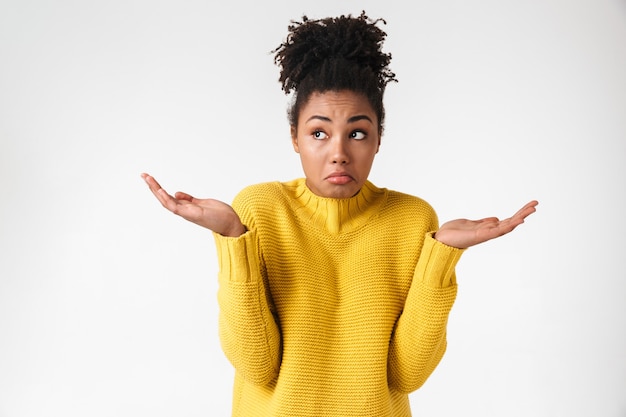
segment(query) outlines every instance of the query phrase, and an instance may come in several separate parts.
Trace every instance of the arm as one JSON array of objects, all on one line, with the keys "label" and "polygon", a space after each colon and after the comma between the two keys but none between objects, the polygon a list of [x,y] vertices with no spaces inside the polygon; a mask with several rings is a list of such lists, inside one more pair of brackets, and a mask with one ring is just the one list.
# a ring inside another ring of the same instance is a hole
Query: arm
[{"label": "arm", "polygon": [[224,236],[237,237],[245,232],[245,228],[232,207],[220,201],[212,199],[197,199],[186,193],[178,192],[173,196],[167,193],[153,177],[145,173],[141,175],[144,180],[153,194],[166,209],[175,214],[183,218],[200,226],[204,227]]},{"label": "arm", "polygon": [[237,238],[228,238],[214,233],[218,254],[219,278],[218,302],[220,307],[219,326],[220,339],[224,353],[240,375],[254,384],[265,385],[272,381],[278,374],[281,358],[281,336],[272,312],[261,262],[259,258],[256,231],[252,230]]},{"label": "arm", "polygon": [[525,218],[535,212],[538,202],[534,200],[526,204],[516,213],[511,217],[500,221],[497,217],[490,217],[475,221],[464,219],[453,220],[443,224],[436,233],[434,237],[439,241],[449,246],[462,249],[471,247],[495,238],[502,236],[511,232],[518,226],[524,222]]},{"label": "arm", "polygon": [[389,385],[398,391],[409,393],[421,387],[434,370],[442,358],[446,348],[446,331],[448,316],[456,297],[457,289],[454,268],[461,256],[462,250],[447,246],[437,241],[432,237],[433,233],[428,233],[416,266],[413,281],[408,293],[403,312],[397,322],[391,339],[388,363],[388,373]]},{"label": "arm", "polygon": [[[444,224],[434,233],[427,234],[416,266],[412,284],[405,302],[405,307],[396,325],[390,344],[388,371],[389,384],[397,390],[408,393],[418,389],[432,373],[440,361],[446,349],[446,330],[448,317],[456,296],[456,279],[454,269],[464,249],[509,233],[524,222],[525,218],[536,211],[537,201],[531,201],[521,208],[515,215],[502,221],[494,217],[473,221],[465,219],[454,220]],[[433,230],[437,228],[437,221],[435,217],[432,224]]]},{"label": "arm", "polygon": [[279,331],[270,308],[271,303],[266,295],[267,281],[263,279],[263,270],[259,255],[255,231],[247,231],[239,216],[231,206],[220,201],[211,199],[198,199],[179,191],[173,196],[167,193],[154,178],[147,174],[142,174],[142,177],[161,204],[169,211],[189,221],[213,231],[218,252],[219,280],[218,300],[220,307],[220,336],[224,352],[238,372],[251,382],[263,385],[269,383],[277,374],[280,363],[281,341]]}]

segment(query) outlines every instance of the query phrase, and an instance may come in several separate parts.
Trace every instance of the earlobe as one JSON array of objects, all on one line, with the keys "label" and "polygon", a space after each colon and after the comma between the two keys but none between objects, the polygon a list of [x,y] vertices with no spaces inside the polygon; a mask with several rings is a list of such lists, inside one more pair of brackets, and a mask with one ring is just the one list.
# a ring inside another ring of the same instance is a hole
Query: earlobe
[{"label": "earlobe", "polygon": [[291,135],[292,143],[295,153],[299,153],[299,148],[297,138],[297,129],[293,126],[292,125],[290,131]]}]

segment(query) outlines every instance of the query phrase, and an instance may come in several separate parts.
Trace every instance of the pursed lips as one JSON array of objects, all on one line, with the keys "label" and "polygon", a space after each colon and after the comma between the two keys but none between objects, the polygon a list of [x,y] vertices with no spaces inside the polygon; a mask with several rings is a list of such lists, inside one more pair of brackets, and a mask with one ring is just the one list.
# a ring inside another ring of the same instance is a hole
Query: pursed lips
[{"label": "pursed lips", "polygon": [[346,172],[334,172],[332,173],[326,177],[326,180],[331,183],[340,185],[345,184],[354,180],[354,178]]}]

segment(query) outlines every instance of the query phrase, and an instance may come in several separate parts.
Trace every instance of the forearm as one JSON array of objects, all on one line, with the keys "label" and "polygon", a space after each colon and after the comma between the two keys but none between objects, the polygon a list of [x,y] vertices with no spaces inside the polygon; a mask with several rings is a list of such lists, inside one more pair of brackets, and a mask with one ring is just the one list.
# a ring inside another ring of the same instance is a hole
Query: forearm
[{"label": "forearm", "polygon": [[250,382],[261,385],[269,383],[277,375],[280,363],[281,337],[269,304],[263,279],[257,250],[255,233],[251,231],[238,238],[225,238],[221,236],[215,236],[220,267],[219,276],[218,302],[220,309],[219,327],[221,343],[225,354],[239,373]]},{"label": "forearm", "polygon": [[417,264],[412,285],[407,296],[402,314],[396,324],[390,345],[388,365],[389,384],[399,391],[409,393],[419,388],[436,368],[446,349],[446,332],[448,317],[456,297],[457,289],[454,268],[462,253],[461,250],[445,246],[428,236]]}]

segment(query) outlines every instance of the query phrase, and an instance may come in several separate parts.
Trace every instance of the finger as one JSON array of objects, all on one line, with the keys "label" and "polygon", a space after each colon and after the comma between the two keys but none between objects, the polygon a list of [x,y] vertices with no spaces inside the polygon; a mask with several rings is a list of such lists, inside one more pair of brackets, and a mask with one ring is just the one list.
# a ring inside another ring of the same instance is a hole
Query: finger
[{"label": "finger", "polygon": [[518,226],[524,223],[526,217],[531,214],[535,211],[534,205],[530,206],[526,206],[518,211],[515,215],[509,218],[500,221],[497,227],[501,235],[509,233],[515,229]]},{"label": "finger", "polygon": [[522,220],[526,218],[528,216],[536,211],[536,207],[539,203],[537,201],[533,200],[521,208],[513,217],[518,217],[522,219]]},{"label": "finger", "polygon": [[191,202],[194,200],[194,197],[186,193],[180,191],[175,193],[174,197],[179,200],[183,200]]},{"label": "finger", "polygon": [[523,223],[523,219],[519,218],[511,218],[500,221],[497,227],[497,229],[499,236],[509,233],[515,229],[518,226]]},{"label": "finger", "polygon": [[189,220],[190,207],[194,198],[188,194],[180,192],[177,192],[175,197],[167,193],[153,177],[147,174],[142,174],[141,176],[146,182],[152,192],[164,208],[173,213]]},{"label": "finger", "polygon": [[141,175],[144,180],[147,184],[152,192],[155,193],[160,189],[162,188],[160,184],[156,181],[156,179],[148,174],[143,174]]},{"label": "finger", "polygon": [[142,174],[142,176],[148,185],[151,191],[163,206],[170,211],[175,212],[179,203],[175,198],[167,193],[155,179],[155,178],[147,174]]},{"label": "finger", "polygon": [[519,211],[536,210],[536,206],[538,205],[538,201],[534,200],[529,202]]},{"label": "finger", "polygon": [[163,206],[170,211],[177,214],[179,204],[180,205],[179,201],[172,196],[167,193],[163,188],[159,188],[154,194]]},{"label": "finger", "polygon": [[497,223],[500,221],[498,217],[489,217],[481,219],[475,221],[478,223]]},{"label": "finger", "polygon": [[142,176],[148,185],[151,191],[163,206],[167,209],[173,212],[177,212],[177,207],[180,203],[175,198],[167,193],[155,179],[155,178],[147,174],[142,174]]}]

